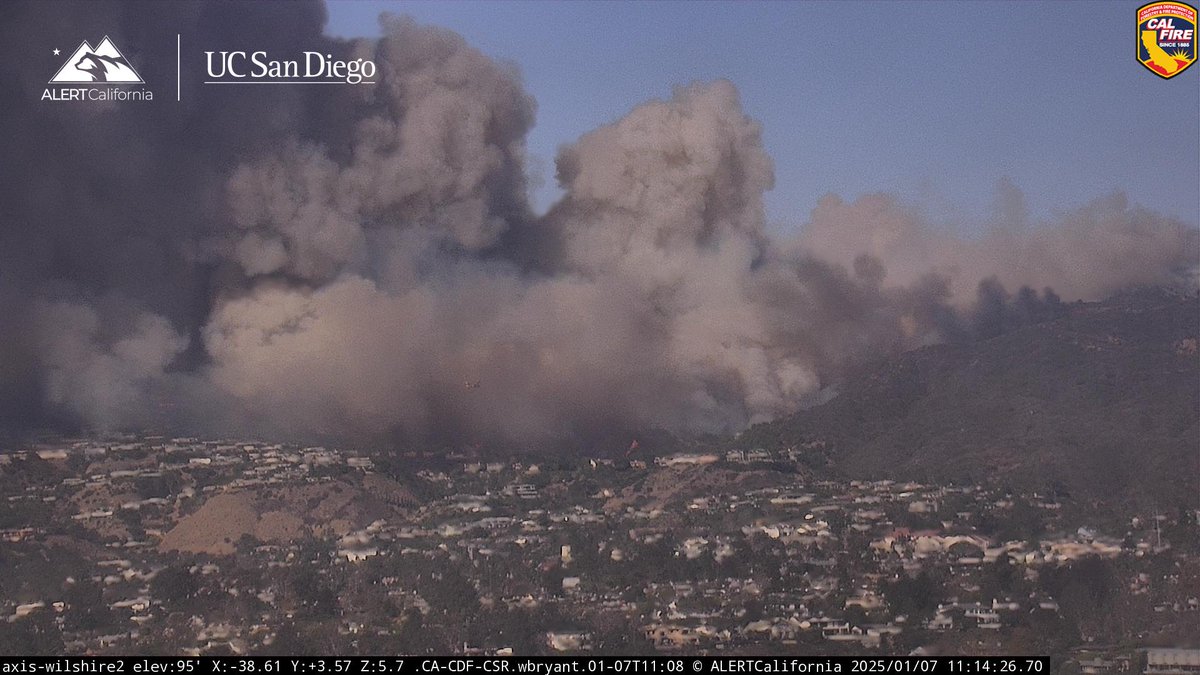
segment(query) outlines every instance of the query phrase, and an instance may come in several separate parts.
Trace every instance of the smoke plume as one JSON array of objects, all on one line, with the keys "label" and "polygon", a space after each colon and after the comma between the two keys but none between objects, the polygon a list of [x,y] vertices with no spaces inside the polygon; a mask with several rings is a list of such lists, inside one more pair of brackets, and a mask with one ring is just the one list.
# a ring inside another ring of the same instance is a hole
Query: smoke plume
[{"label": "smoke plume", "polygon": [[[620,427],[723,432],[797,410],[858,362],[936,342],[990,337],[1012,325],[1052,317],[1062,299],[1095,299],[1133,283],[1187,284],[1200,252],[1195,229],[1133,205],[1119,195],[1103,197],[1052,223],[1028,224],[1020,193],[1007,183],[999,195],[1010,221],[975,239],[937,230],[893,197],[823,198],[795,237],[772,237],[765,226],[763,196],[775,181],[758,124],[744,113],[734,84],[720,81],[678,87],[668,99],[648,102],[560,150],[556,172],[565,196],[541,217],[527,203],[524,139],[537,111],[513,67],[490,60],[453,33],[386,17],[382,39],[345,41],[324,37],[320,5],[275,4],[87,3],[76,5],[6,4],[0,10],[0,83],[6,132],[0,144],[0,426],[7,428],[157,428],[191,433],[537,441]],[[182,104],[171,97],[175,33],[185,40],[184,71],[199,72],[203,49],[321,50],[343,58],[371,58],[379,65],[378,85],[331,87],[207,87],[184,79]],[[109,34],[157,94],[154,103],[38,102],[54,63],[30,55]]]}]

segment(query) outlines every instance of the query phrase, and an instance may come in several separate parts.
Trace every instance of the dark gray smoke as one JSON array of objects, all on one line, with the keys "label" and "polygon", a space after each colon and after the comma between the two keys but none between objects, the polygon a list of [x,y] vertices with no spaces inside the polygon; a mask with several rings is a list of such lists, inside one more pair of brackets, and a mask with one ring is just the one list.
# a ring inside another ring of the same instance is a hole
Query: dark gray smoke
[{"label": "dark gray smoke", "polygon": [[[1180,283],[1196,266],[1199,238],[1192,228],[1109,196],[1054,224],[1030,226],[1018,190],[1002,185],[1003,211],[1013,220],[975,241],[938,232],[888,196],[821,200],[801,234],[786,240],[767,235],[762,198],[775,178],[756,123],[743,113],[734,84],[723,81],[682,87],[561,149],[556,168],[565,196],[542,218],[528,207],[523,142],[536,110],[513,68],[493,62],[452,33],[389,17],[381,40],[338,41],[323,37],[321,6],[263,3],[34,4],[0,6],[0,80],[4,127],[0,151],[0,425],[7,427],[161,428],[202,433],[539,439],[638,426],[691,431],[729,430],[795,410],[861,360],[940,341],[983,337],[1055,315],[1062,297],[1095,299],[1131,283]],[[319,50],[378,62],[379,85],[333,87],[201,87],[203,49]],[[157,94],[152,104],[40,103],[40,93],[58,65],[49,53],[109,34]],[[185,40],[183,104],[173,101],[175,33]]]}]

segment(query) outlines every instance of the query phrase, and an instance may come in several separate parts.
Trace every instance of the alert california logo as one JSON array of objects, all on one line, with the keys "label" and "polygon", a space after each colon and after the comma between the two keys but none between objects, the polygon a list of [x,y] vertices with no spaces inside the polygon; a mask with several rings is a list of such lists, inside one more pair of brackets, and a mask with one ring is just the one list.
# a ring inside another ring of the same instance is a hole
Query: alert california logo
[{"label": "alert california logo", "polygon": [[153,92],[143,87],[144,81],[132,64],[107,35],[94,48],[86,39],[73,51],[65,52],[56,45],[51,52],[56,59],[66,52],[66,57],[49,81],[40,99],[44,101],[103,101],[108,102],[153,101]]},{"label": "alert california logo", "polygon": [[1182,2],[1153,2],[1137,9],[1137,60],[1146,68],[1161,78],[1170,79],[1188,69],[1196,61],[1197,33],[1197,9]]}]

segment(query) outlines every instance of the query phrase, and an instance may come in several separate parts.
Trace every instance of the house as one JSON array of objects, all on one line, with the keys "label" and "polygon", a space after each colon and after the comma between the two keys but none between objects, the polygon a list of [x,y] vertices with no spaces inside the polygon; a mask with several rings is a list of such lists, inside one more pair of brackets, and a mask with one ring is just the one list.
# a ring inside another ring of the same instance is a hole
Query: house
[{"label": "house", "polygon": [[846,609],[856,606],[866,611],[870,611],[884,607],[884,599],[870,590],[860,589],[852,596],[847,598],[844,605]]},{"label": "house", "polygon": [[771,461],[772,458],[770,453],[766,450],[761,448],[755,448],[746,453],[745,457],[747,462],[766,462]]},{"label": "house", "polygon": [[936,511],[937,509],[936,503],[920,500],[918,501],[909,502],[907,509],[909,513],[915,513],[922,514]]},{"label": "house", "polygon": [[926,623],[926,627],[930,630],[935,631],[944,631],[953,629],[955,624],[953,617],[939,610],[937,614]]},{"label": "house", "polygon": [[644,629],[646,637],[657,649],[677,649],[687,647],[693,647],[699,645],[701,637],[700,633],[689,627],[671,624],[655,624]]},{"label": "house", "polygon": [[115,602],[110,605],[110,609],[124,609],[135,613],[142,612],[149,608],[151,604],[151,600],[143,596],[126,599]]},{"label": "house", "polygon": [[1146,664],[1144,672],[1148,675],[1183,675],[1200,673],[1200,649],[1166,648],[1148,648],[1146,652]]},{"label": "house", "polygon": [[339,558],[344,557],[348,562],[355,563],[363,562],[369,558],[378,555],[379,551],[376,547],[356,547],[350,548],[339,549],[337,553]]},{"label": "house", "polygon": [[367,457],[348,457],[345,462],[349,467],[364,470],[369,470],[374,468],[373,461]]},{"label": "house", "polygon": [[867,646],[873,646],[868,644],[878,645],[878,636],[869,636],[862,628],[855,626],[843,621],[844,622],[832,622],[826,625],[822,630],[822,634],[824,639],[837,642],[859,642]]},{"label": "house", "polygon": [[719,459],[717,455],[707,454],[678,454],[667,457],[659,457],[654,460],[656,464],[669,467],[676,466],[690,466],[710,464],[715,462]]},{"label": "house", "polygon": [[556,651],[570,651],[589,650],[592,648],[591,641],[592,639],[590,633],[575,631],[552,631],[546,633],[547,644]]},{"label": "house", "polygon": [[12,616],[13,619],[25,617],[37,610],[45,608],[46,604],[43,600],[35,602],[17,605],[14,613]]},{"label": "house", "polygon": [[801,505],[811,503],[815,497],[810,494],[803,494],[787,493],[771,498],[768,502],[773,505]]},{"label": "house", "polygon": [[709,543],[706,539],[699,537],[692,537],[683,542],[679,550],[684,554],[685,558],[690,560],[698,558],[705,553]]}]

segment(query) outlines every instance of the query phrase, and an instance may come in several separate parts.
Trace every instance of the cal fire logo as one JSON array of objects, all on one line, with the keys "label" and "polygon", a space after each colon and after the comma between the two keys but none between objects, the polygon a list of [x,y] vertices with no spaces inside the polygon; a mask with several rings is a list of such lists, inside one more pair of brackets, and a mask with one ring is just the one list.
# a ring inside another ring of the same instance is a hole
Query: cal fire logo
[{"label": "cal fire logo", "polygon": [[109,38],[106,35],[96,48],[92,48],[86,40],[75,50],[51,79],[50,84],[71,83],[101,83],[144,84],[143,80]]},{"label": "cal fire logo", "polygon": [[1192,6],[1178,2],[1154,2],[1138,9],[1138,32],[1137,59],[1145,67],[1164,79],[1169,79],[1181,73],[1194,63],[1196,56],[1197,34],[1197,10]]}]

